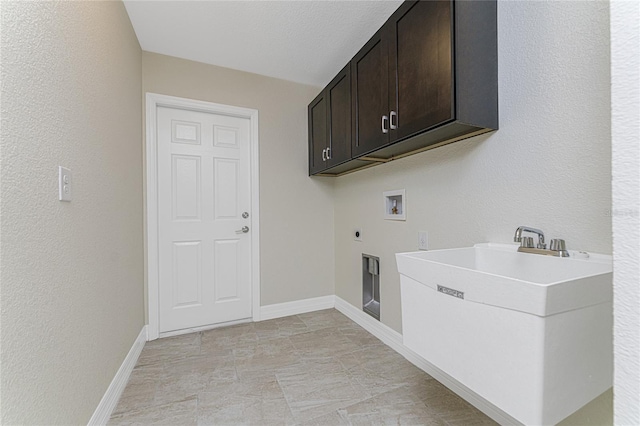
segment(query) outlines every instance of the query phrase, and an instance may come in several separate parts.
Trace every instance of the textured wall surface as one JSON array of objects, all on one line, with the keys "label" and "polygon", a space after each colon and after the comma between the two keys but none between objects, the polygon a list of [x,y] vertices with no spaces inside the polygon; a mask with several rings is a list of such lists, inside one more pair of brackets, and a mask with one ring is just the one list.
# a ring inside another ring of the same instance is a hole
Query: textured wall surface
[{"label": "textured wall surface", "polygon": [[640,285],[640,185],[640,3],[621,1],[611,1],[612,125],[613,223],[614,274],[614,363],[615,423],[619,425],[640,425]]},{"label": "textured wall surface", "polygon": [[[603,253],[612,252],[611,215],[611,180],[609,30],[608,3],[603,2],[498,2],[500,131],[459,142],[336,179],[335,192],[336,294],[357,307],[361,307],[361,252],[380,256],[381,321],[398,331],[402,331],[399,280],[393,253],[417,250],[417,231],[428,231],[430,249],[464,247],[480,242],[512,242],[514,231],[520,225],[534,226],[545,231],[547,238],[565,238],[568,248]],[[383,191],[406,188],[407,222],[383,220]],[[586,407],[587,415],[578,413],[566,423],[581,424],[588,418],[612,420],[609,393]],[[354,242],[350,232],[357,226],[363,227],[363,243]]]},{"label": "textured wall surface", "polygon": [[[141,52],[122,2],[2,2],[2,77],[1,256],[1,424],[86,424],[143,326],[142,166],[141,125]],[[73,171],[73,202],[58,202],[58,164]]]},{"label": "textured wall surface", "polygon": [[[417,250],[417,231],[428,231],[430,249],[464,247],[480,242],[512,242],[515,229],[522,224],[545,230],[547,238],[564,238],[569,248],[611,254],[611,199],[608,4],[603,2],[498,2],[500,131],[455,143],[336,179],[335,227],[336,231],[336,294],[356,306],[361,304],[360,256],[363,252],[381,257],[381,321],[401,332],[400,287],[393,253]],[[407,191],[407,222],[383,220],[383,191],[403,188]],[[350,232],[355,225],[363,227],[363,243],[354,242]]]},{"label": "textured wall surface", "polygon": [[307,174],[307,133],[306,106],[320,90],[319,88],[152,53],[143,52],[143,91],[257,109],[259,114],[260,180],[261,306],[334,294],[333,183],[332,179],[308,179]]}]

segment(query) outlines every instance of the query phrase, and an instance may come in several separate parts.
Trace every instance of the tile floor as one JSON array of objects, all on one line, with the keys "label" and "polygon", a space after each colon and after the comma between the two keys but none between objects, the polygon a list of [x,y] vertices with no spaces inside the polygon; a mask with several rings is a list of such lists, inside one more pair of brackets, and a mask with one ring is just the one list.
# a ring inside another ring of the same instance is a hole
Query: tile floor
[{"label": "tile floor", "polygon": [[256,323],[252,323],[157,340],[146,344],[124,392],[110,420],[110,424],[231,425],[243,424],[264,425],[388,425],[494,425],[493,421],[336,310],[332,309]]}]

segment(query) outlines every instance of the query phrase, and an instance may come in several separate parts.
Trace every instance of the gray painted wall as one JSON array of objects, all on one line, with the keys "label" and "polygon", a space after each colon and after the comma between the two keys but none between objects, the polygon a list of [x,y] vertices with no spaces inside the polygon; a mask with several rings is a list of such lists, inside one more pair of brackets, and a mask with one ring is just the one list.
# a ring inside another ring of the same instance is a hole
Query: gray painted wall
[{"label": "gray painted wall", "polygon": [[[1,391],[2,401],[0,424],[86,424],[143,326],[143,244],[141,112],[141,51],[122,2],[2,2],[1,49],[2,59],[1,220]],[[58,202],[58,165],[69,167],[73,173],[73,200],[69,203]]]}]

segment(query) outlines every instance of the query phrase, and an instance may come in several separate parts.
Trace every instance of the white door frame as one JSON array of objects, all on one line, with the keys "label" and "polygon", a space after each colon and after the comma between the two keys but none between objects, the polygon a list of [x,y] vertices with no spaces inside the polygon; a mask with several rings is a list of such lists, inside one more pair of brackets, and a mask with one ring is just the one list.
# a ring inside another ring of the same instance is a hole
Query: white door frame
[{"label": "white door frame", "polygon": [[251,295],[252,317],[253,321],[259,321],[260,307],[260,273],[259,244],[259,154],[258,131],[258,110],[170,96],[152,93],[146,93],[146,224],[147,266],[148,340],[153,340],[159,338],[159,258],[158,227],[157,122],[156,113],[157,107],[166,107],[245,118],[250,120],[250,142],[251,226],[252,261],[251,268]]}]

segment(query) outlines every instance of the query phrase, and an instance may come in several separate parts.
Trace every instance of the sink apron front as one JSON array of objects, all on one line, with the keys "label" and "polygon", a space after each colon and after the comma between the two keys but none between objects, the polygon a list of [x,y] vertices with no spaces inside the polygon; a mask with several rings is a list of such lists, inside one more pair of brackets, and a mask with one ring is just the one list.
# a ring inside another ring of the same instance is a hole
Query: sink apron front
[{"label": "sink apron front", "polygon": [[[527,285],[519,289],[509,288],[505,293],[480,291],[494,280],[501,288],[500,277],[468,275],[466,282],[460,282],[460,274],[451,272],[447,265],[429,265],[431,275],[416,277],[411,265],[398,258],[401,282],[403,337],[406,346],[461,383],[524,424],[531,425],[549,425],[558,423],[612,386],[612,305],[610,295],[589,291],[589,295],[576,295],[572,300],[583,299],[579,306],[574,307],[562,302],[562,310],[553,299],[548,300],[550,287],[542,291]],[[499,293],[511,301],[505,303],[500,302]],[[534,304],[528,307],[524,301],[528,299]],[[590,282],[582,280],[583,285],[589,287]]]}]

